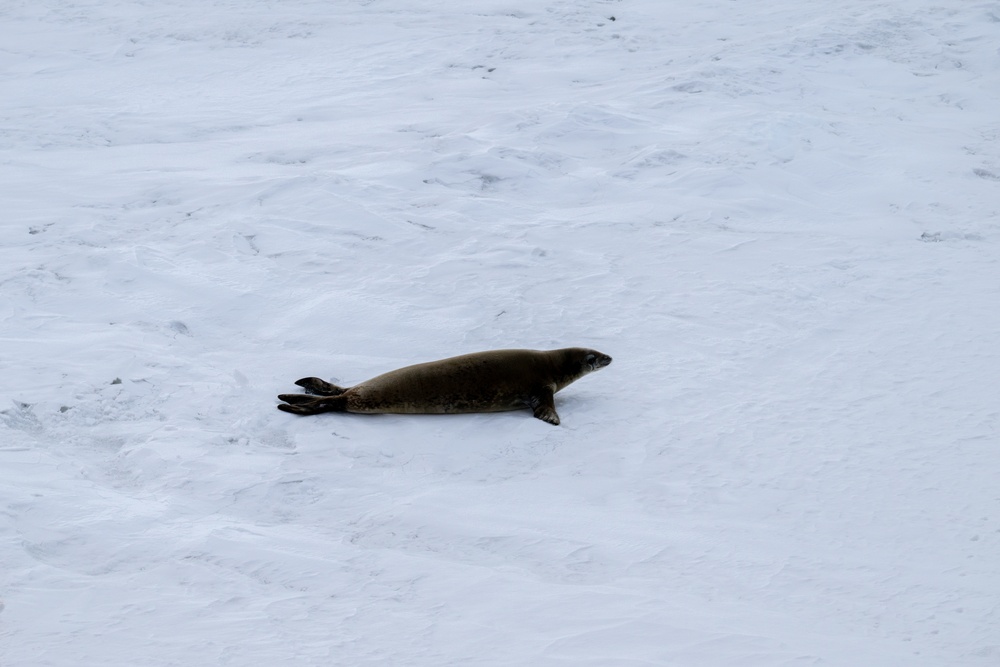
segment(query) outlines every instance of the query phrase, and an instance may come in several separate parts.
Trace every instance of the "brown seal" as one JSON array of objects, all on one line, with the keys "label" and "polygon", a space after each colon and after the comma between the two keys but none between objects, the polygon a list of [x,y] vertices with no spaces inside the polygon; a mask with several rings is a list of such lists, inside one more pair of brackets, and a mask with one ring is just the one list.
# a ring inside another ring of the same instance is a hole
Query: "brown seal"
[{"label": "brown seal", "polygon": [[409,366],[383,374],[349,388],[343,388],[314,377],[300,379],[296,383],[310,394],[282,394],[277,397],[284,403],[277,406],[280,410],[301,415],[310,415],[325,412],[429,414],[442,414],[507,411],[527,408],[532,410],[535,417],[555,425],[560,423],[554,404],[553,395],[576,380],[611,363],[611,357],[594,350],[582,348],[567,348],[548,351],[515,349],[480,352]]}]

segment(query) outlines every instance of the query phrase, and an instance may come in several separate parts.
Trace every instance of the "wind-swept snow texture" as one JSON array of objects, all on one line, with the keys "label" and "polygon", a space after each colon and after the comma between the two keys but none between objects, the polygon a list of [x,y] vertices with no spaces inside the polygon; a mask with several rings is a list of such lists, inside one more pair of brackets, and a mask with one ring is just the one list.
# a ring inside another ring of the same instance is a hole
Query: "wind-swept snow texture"
[{"label": "wind-swept snow texture", "polygon": [[[0,6],[0,412],[0,665],[19,666],[764,666],[797,665],[942,667],[1000,665],[1000,6],[995,1],[855,0],[836,2],[696,0],[410,1],[10,0]],[[552,427],[523,412],[463,416],[290,416],[275,410],[276,396],[306,374],[349,384],[403,365],[489,348],[594,346],[616,362],[556,397],[563,426]]]}]

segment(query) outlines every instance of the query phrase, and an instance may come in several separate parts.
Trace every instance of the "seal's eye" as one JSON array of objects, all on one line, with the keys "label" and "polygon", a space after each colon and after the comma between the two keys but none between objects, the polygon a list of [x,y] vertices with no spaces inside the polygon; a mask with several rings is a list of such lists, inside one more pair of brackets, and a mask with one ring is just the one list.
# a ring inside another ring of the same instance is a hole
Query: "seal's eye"
[{"label": "seal's eye", "polygon": [[594,364],[595,366],[596,356],[593,354],[587,354],[584,359],[584,363],[589,366],[593,368]]}]

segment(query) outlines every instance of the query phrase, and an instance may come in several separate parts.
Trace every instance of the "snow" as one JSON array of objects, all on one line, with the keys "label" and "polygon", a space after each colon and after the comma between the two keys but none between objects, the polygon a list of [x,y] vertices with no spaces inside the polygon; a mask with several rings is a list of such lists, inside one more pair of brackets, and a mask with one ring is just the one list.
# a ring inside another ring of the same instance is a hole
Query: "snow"
[{"label": "snow", "polygon": [[[32,665],[995,665],[1000,657],[1000,408],[996,402],[1000,324],[1000,5],[872,0],[835,3],[631,0],[283,2],[6,2],[0,13],[0,362],[0,665]],[[399,366],[487,348],[597,347],[616,362],[558,394],[559,428],[517,413],[452,416],[285,415],[273,407],[296,378],[310,374],[349,384]]]}]

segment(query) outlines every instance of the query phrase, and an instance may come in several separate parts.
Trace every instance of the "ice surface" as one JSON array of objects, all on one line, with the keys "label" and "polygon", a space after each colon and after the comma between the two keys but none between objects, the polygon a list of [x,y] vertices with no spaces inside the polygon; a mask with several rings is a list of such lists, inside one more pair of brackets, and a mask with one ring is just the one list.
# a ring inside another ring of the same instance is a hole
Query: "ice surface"
[{"label": "ice surface", "polygon": [[[1000,374],[1000,9],[994,3],[597,0],[544,2],[281,2],[57,0],[0,7],[0,361],[0,665],[173,665],[719,665],[995,665],[1000,659],[1000,412],[995,385]],[[563,425],[555,428],[522,413],[458,416],[290,416],[274,410],[276,396],[305,374],[351,383],[402,365],[488,348],[591,346],[615,356],[615,364],[556,396]]]}]

